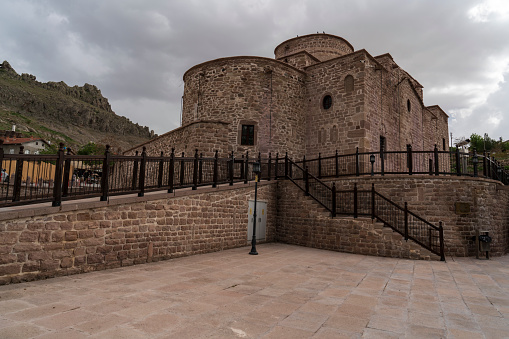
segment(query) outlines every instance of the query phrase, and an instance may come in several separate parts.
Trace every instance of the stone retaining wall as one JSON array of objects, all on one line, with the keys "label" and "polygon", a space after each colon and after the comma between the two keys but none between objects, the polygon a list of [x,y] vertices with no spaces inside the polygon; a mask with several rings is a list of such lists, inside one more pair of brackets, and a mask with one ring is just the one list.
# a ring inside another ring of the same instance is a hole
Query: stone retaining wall
[{"label": "stone retaining wall", "polygon": [[342,217],[331,218],[328,211],[312,199],[305,196],[303,192],[291,182],[287,181],[279,184],[278,193],[277,241],[291,244],[336,251],[368,255],[415,259],[439,259],[439,257],[421,248],[412,242],[406,242],[401,235],[366,217],[362,218]]},{"label": "stone retaining wall", "polygon": [[[219,188],[202,188],[198,191],[179,192],[180,196],[175,197],[171,194],[162,194],[140,198],[122,198],[104,202],[76,202],[60,207],[49,207],[41,209],[32,216],[0,221],[0,284],[32,280],[156,261],[182,256],[205,253],[247,245],[248,200],[254,198],[254,184]],[[266,242],[274,240],[276,214],[275,193],[277,182],[259,184],[258,199],[268,201]]]},{"label": "stone retaining wall", "polygon": [[338,190],[353,189],[354,183],[358,183],[358,190],[370,190],[373,183],[377,191],[401,206],[407,201],[409,210],[438,226],[439,221],[443,222],[446,255],[455,256],[475,256],[475,245],[472,239],[476,230],[489,231],[493,241],[491,245],[492,255],[499,256],[509,253],[509,190],[500,183],[490,179],[450,176],[415,176],[391,176],[366,178],[351,177],[340,180],[334,180]]}]

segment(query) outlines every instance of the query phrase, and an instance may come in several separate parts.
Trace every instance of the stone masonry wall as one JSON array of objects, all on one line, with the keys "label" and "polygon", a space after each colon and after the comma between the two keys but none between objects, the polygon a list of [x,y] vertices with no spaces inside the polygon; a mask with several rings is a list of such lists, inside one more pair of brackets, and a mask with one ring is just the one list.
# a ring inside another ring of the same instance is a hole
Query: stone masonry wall
[{"label": "stone masonry wall", "polygon": [[[364,65],[360,61],[365,59],[364,52],[360,51],[346,56],[308,67],[307,90],[309,100],[307,104],[306,135],[306,157],[312,158],[317,157],[319,152],[323,154],[334,154],[336,149],[342,154],[354,153],[358,146],[361,150],[365,147],[365,143],[370,127],[367,121],[365,109],[365,78]],[[332,106],[328,109],[324,109],[322,104],[323,98],[329,94],[332,98]],[[353,90],[346,90],[345,85],[345,79],[350,74],[354,80]]]},{"label": "stone masonry wall", "polygon": [[[197,191],[181,192],[182,196],[175,197],[171,194],[162,194],[140,198],[127,198],[113,199],[108,202],[79,203],[22,212],[29,216],[21,217],[17,212],[3,213],[0,223],[0,284],[4,284],[78,273],[169,259],[177,257],[223,250],[247,245],[248,200],[254,198],[254,184],[231,187],[227,186],[216,189],[202,187]],[[266,241],[273,241],[275,237],[276,204],[275,200],[276,182],[259,184],[258,199],[268,201]]]},{"label": "stone masonry wall", "polygon": [[218,150],[219,157],[228,157],[228,142],[227,138],[228,128],[228,123],[220,121],[196,121],[166,133],[158,137],[136,147],[124,152],[125,155],[134,155],[137,150],[140,155],[145,145],[148,156],[159,156],[162,150],[165,157],[169,155],[174,147],[176,156],[180,156],[183,151],[187,157],[194,155],[196,149],[206,157],[214,156],[215,151]]},{"label": "stone masonry wall", "polygon": [[371,184],[375,183],[375,190],[401,206],[407,201],[409,210],[438,226],[439,221],[443,221],[446,254],[453,256],[475,256],[475,247],[472,238],[475,234],[476,229],[489,231],[493,241],[491,245],[492,255],[499,256],[509,252],[509,191],[502,185],[492,180],[479,178],[475,179],[467,177],[419,176],[386,176],[388,177],[360,178],[351,177],[340,180],[335,179],[337,190],[353,189],[353,185],[357,182],[359,190],[371,190]]},{"label": "stone masonry wall", "polygon": [[369,218],[363,218],[341,217],[331,218],[330,213],[309,197],[305,196],[303,192],[292,183],[288,181],[278,183],[278,207],[277,230],[277,241],[287,243],[304,246],[329,250],[359,254],[416,259],[439,259],[436,255],[430,253],[411,242],[406,242],[402,236],[388,228],[383,228],[382,223],[375,223]]},{"label": "stone masonry wall", "polygon": [[[184,76],[185,86],[183,102],[183,125],[202,119],[209,120],[221,120],[229,123],[228,138],[229,151],[254,154],[260,152],[265,155],[270,152],[283,154],[288,151],[289,155],[302,156],[304,151],[305,127],[304,117],[305,73],[287,64],[272,59],[257,57],[233,57],[214,60],[195,66],[186,72]],[[241,145],[240,134],[242,125],[255,125],[255,146]]]},{"label": "stone masonry wall", "polygon": [[352,53],[354,50],[353,46],[347,41],[340,37],[327,34],[311,34],[287,40],[276,47],[274,53],[276,59],[280,59],[292,54],[304,51],[309,53],[321,61],[325,61],[344,55]]}]

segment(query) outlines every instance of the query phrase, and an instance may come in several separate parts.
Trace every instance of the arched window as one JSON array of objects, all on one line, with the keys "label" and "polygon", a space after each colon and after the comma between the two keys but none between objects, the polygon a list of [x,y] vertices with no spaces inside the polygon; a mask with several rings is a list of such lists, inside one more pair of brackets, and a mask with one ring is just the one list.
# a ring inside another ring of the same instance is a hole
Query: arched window
[{"label": "arched window", "polygon": [[344,83],[345,81],[345,91],[348,93],[353,91],[354,89],[354,79],[352,75],[347,75],[345,78]]},{"label": "arched window", "polygon": [[329,95],[324,96],[324,97],[322,101],[322,105],[323,109],[327,110],[331,108],[332,104],[332,97]]},{"label": "arched window", "polygon": [[338,130],[336,125],[335,125],[331,128],[330,135],[330,141],[333,143],[337,142],[338,138]]},{"label": "arched window", "polygon": [[326,133],[324,128],[321,128],[318,133],[318,143],[321,144],[326,142]]}]

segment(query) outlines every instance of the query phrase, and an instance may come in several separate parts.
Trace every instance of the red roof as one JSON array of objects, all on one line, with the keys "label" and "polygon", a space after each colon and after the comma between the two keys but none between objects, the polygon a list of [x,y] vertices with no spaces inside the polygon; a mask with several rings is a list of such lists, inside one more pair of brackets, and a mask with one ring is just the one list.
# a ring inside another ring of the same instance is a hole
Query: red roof
[{"label": "red roof", "polygon": [[11,145],[22,144],[33,141],[41,141],[45,143],[46,143],[43,139],[39,138],[30,137],[28,138],[0,138],[3,139],[3,144],[6,145]]}]

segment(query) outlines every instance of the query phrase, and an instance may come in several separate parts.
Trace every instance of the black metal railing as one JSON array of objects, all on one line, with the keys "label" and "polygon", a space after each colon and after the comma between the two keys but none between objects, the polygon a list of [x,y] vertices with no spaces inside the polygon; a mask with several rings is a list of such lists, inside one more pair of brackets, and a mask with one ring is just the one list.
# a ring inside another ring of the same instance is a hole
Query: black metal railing
[{"label": "black metal railing", "polygon": [[356,153],[343,155],[337,154],[324,157],[320,154],[316,158],[310,159],[305,158],[295,162],[303,168],[308,168],[310,173],[320,179],[325,178],[350,176],[404,174],[408,175],[423,174],[436,176],[445,175],[480,177],[488,178],[500,181],[505,185],[509,185],[509,172],[495,159],[488,153],[478,154],[474,151],[470,153],[457,150],[449,151],[439,151],[436,146],[433,151],[413,151],[409,144],[406,151],[386,151],[368,152],[360,153],[357,148]]},{"label": "black metal railing", "polygon": [[250,157],[248,153],[236,158],[233,152],[226,157],[219,158],[217,150],[213,157],[205,157],[196,150],[192,156],[187,156],[183,153],[179,156],[172,151],[170,155],[148,156],[145,147],[142,153],[129,156],[111,154],[108,145],[104,155],[72,155],[69,148],[66,153],[61,143],[57,155],[37,155],[23,154],[23,147],[18,154],[4,154],[0,147],[1,180],[0,185],[0,207],[51,201],[53,206],[59,206],[62,201],[81,198],[98,197],[102,200],[107,200],[109,196],[136,193],[141,196],[150,191],[167,189],[169,193],[177,189],[188,188],[196,189],[201,186],[227,184],[232,185],[237,182],[247,182],[254,179],[252,163],[259,160],[262,170],[261,179],[270,180],[277,176],[284,177],[284,158],[272,157],[271,153],[267,158],[262,158],[260,154],[256,157]]},{"label": "black metal railing", "polygon": [[286,165],[285,176],[302,190],[306,195],[311,197],[330,212],[332,217],[339,215],[352,215],[355,219],[359,216],[370,216],[404,236],[405,240],[411,240],[440,257],[442,261],[445,260],[444,248],[443,229],[441,221],[437,227],[414,213],[408,210],[407,203],[401,207],[375,190],[373,183],[371,191],[358,190],[355,183],[352,190],[337,190],[335,182],[330,186],[311,174],[308,167],[305,168],[285,157]]}]

